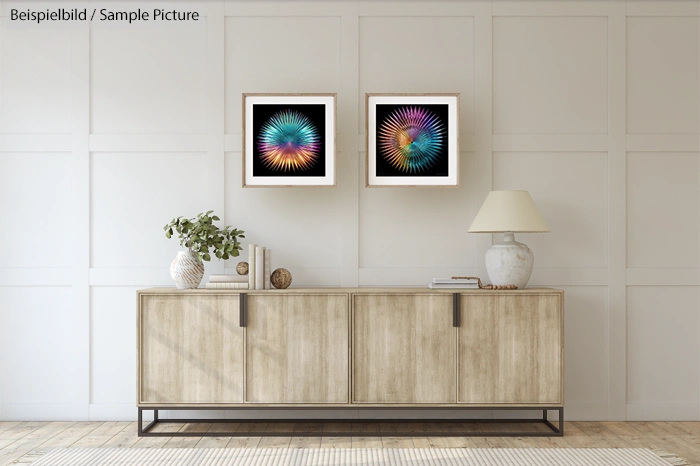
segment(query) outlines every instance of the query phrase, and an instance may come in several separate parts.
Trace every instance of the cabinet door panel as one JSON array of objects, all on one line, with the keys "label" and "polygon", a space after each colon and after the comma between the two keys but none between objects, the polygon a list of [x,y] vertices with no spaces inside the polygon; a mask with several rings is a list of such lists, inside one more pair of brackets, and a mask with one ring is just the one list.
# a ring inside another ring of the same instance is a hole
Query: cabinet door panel
[{"label": "cabinet door panel", "polygon": [[241,403],[243,399],[243,331],[239,324],[239,299],[237,295],[145,295],[141,297],[139,372],[140,402],[166,404],[191,403]]},{"label": "cabinet door panel", "polygon": [[459,401],[466,403],[541,403],[558,404],[563,402],[562,388],[562,328],[563,318],[559,295],[463,295],[461,299],[461,325],[459,331]]},{"label": "cabinet door panel", "polygon": [[246,332],[246,401],[256,403],[347,403],[349,390],[349,350],[348,337],[349,333],[348,294],[326,294],[310,295],[291,294],[287,295],[249,295],[248,300],[248,320]]},{"label": "cabinet door panel", "polygon": [[452,295],[402,295],[398,294],[372,295],[354,295],[353,392],[353,403],[454,403],[456,399],[456,332],[453,326]]}]

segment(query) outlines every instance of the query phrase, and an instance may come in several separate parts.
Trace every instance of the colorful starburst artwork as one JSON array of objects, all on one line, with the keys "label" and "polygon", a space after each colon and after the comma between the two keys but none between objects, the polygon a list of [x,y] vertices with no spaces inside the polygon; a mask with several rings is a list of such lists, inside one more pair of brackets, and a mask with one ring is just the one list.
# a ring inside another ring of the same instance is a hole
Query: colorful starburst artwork
[{"label": "colorful starburst artwork", "polygon": [[273,94],[243,94],[243,186],[335,186],[336,94]]},{"label": "colorful starburst artwork", "polygon": [[385,158],[391,167],[408,174],[418,173],[428,169],[435,164],[442,152],[445,142],[445,126],[437,115],[424,107],[416,106],[408,106],[396,109],[385,118],[378,129],[377,138],[380,155]]},{"label": "colorful starburst artwork", "polygon": [[293,172],[307,170],[318,160],[320,149],[320,136],[317,128],[309,118],[299,111],[290,109],[286,109],[276,113],[262,126],[258,139],[259,156],[262,163],[267,169],[286,172]]},{"label": "colorful starburst artwork", "polygon": [[366,186],[458,186],[459,170],[459,94],[395,94],[367,94],[366,132],[367,136],[366,157]]}]

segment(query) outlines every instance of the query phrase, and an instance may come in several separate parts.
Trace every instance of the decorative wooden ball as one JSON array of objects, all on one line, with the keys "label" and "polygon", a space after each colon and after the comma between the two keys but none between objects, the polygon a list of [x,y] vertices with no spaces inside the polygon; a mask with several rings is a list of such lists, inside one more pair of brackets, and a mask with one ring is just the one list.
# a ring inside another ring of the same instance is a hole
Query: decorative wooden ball
[{"label": "decorative wooden ball", "polygon": [[292,281],[292,275],[288,270],[283,268],[279,268],[272,272],[270,279],[272,285],[277,289],[285,289],[289,287]]},{"label": "decorative wooden ball", "polygon": [[239,275],[248,275],[249,271],[249,264],[246,262],[239,262],[236,267],[236,270]]}]

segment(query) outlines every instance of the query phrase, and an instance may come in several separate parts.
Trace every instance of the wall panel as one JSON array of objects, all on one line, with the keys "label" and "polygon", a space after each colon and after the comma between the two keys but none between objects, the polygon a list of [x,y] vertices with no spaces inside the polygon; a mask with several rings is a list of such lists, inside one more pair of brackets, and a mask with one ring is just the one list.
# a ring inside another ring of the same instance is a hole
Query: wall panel
[{"label": "wall panel", "polygon": [[696,17],[628,17],[627,23],[627,131],[632,134],[683,134],[700,132],[700,109],[697,103],[700,98],[700,39],[700,20]]},{"label": "wall panel", "polygon": [[696,369],[700,366],[700,341],[697,336],[700,325],[700,295],[698,287],[652,286],[648,287],[628,287],[628,383],[627,396],[629,420],[697,420],[699,407],[700,375]]},{"label": "wall panel", "polygon": [[3,219],[0,224],[0,267],[72,267],[71,249],[65,247],[71,240],[71,230],[73,209],[71,205],[71,154],[62,152],[47,153],[13,152],[0,152],[0,215]]},{"label": "wall panel", "polygon": [[93,28],[90,34],[90,120],[92,133],[136,133],[197,134],[206,132],[206,19],[197,24],[178,27],[133,27]]},{"label": "wall panel", "polygon": [[0,287],[0,398],[3,404],[0,412],[4,420],[31,419],[46,420],[60,418],[71,410],[65,407],[71,405],[74,378],[76,366],[73,329],[77,323],[76,314],[72,307],[71,287]]},{"label": "wall panel", "polygon": [[565,292],[565,397],[567,408],[571,408],[568,413],[568,418],[597,420],[601,418],[601,409],[607,417],[608,387],[608,356],[607,343],[610,336],[608,321],[608,294],[606,286],[562,286]]},{"label": "wall panel", "polygon": [[[700,153],[686,153],[678,152],[668,153],[645,152],[627,154],[627,225],[627,267],[700,267],[700,260],[700,218],[697,214],[700,210]],[[669,234],[677,240],[669,242]]]},{"label": "wall panel", "polygon": [[0,133],[19,134],[56,133],[70,133],[71,91],[70,68],[65,65],[71,61],[71,34],[69,30],[60,29],[11,28],[7,27],[0,31],[0,107]]},{"label": "wall panel", "polygon": [[493,22],[493,134],[601,134],[607,132],[607,21],[605,17],[496,17]]},{"label": "wall panel", "polygon": [[90,331],[91,335],[90,352],[91,377],[90,382],[90,401],[91,405],[132,404],[135,398],[136,376],[135,362],[136,358],[136,335],[134,313],[124,311],[134,306],[136,290],[140,287],[96,286],[91,289],[91,306]]}]

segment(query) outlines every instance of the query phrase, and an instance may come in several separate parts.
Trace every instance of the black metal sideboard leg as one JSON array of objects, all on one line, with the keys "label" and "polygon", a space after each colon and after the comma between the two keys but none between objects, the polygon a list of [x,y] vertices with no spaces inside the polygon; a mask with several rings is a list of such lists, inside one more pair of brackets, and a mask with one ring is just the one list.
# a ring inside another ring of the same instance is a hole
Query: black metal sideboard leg
[{"label": "black metal sideboard leg", "polygon": [[563,437],[564,435],[564,408],[562,407],[558,409],[559,413],[559,435]]},{"label": "black metal sideboard leg", "polygon": [[152,436],[153,434],[148,432],[159,422],[158,409],[154,409],[153,421],[152,421],[143,428],[143,408],[139,407],[138,410],[138,437],[148,436]]},{"label": "black metal sideboard leg", "polygon": [[564,412],[563,407],[555,408],[559,415],[558,426],[559,427],[555,427],[548,419],[548,410],[546,409],[543,410],[543,422],[556,434],[553,436],[558,436],[563,437],[564,416]]}]

